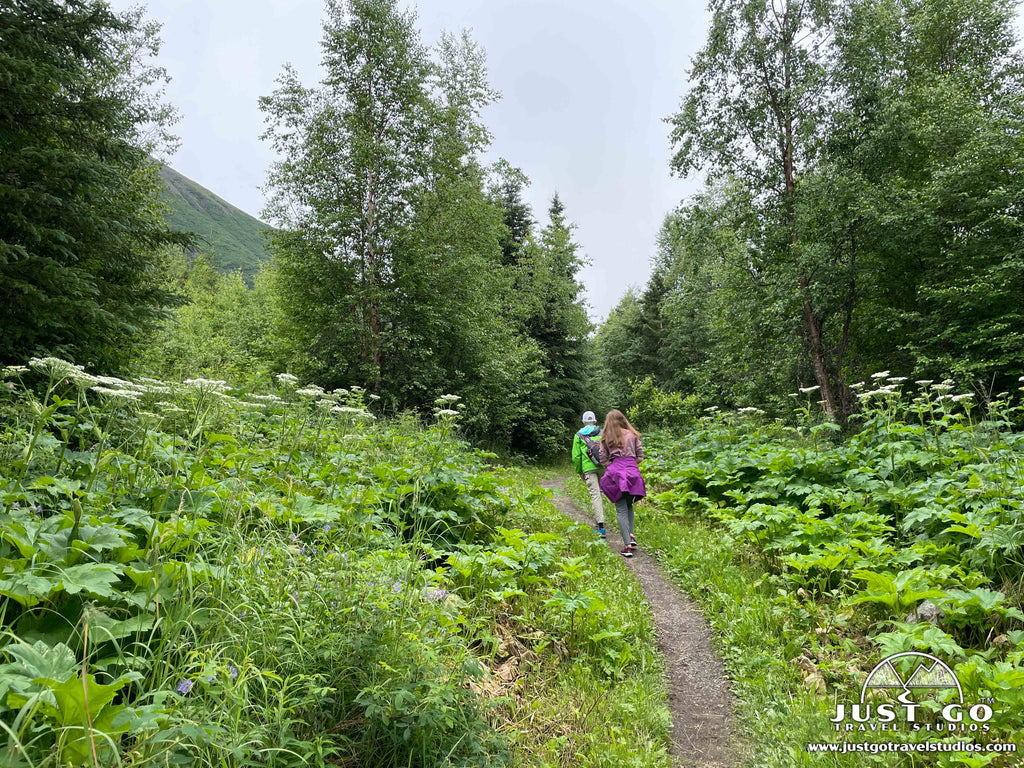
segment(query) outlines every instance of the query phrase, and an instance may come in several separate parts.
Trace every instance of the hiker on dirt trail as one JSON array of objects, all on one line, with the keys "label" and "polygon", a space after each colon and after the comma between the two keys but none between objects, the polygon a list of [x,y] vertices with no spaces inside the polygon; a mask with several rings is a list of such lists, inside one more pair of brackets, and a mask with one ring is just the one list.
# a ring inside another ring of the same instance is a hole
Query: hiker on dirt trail
[{"label": "hiker on dirt trail", "polygon": [[600,459],[599,450],[601,431],[594,412],[587,411],[582,414],[583,427],[574,435],[571,454],[575,471],[586,484],[590,493],[596,529],[602,539],[606,538],[603,506],[599,481],[599,471]]},{"label": "hiker on dirt trail", "polygon": [[615,504],[619,528],[623,541],[623,548],[620,554],[624,557],[632,557],[637,544],[634,535],[634,500],[645,497],[646,489],[638,464],[644,457],[639,433],[620,410],[611,410],[606,417],[601,439],[601,461],[607,469],[600,481],[601,490]]}]

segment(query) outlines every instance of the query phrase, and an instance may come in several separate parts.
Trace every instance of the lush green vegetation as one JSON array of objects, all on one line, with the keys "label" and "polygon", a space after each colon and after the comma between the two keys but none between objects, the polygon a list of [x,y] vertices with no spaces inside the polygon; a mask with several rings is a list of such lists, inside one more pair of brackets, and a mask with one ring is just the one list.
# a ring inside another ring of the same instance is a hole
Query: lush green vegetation
[{"label": "lush green vegetation", "polygon": [[695,396],[701,406],[758,406],[781,415],[788,411],[787,393],[799,386],[816,385],[830,417],[842,424],[860,407],[851,383],[885,367],[910,378],[952,378],[977,395],[1006,391],[1024,368],[1021,237],[1024,220],[1016,203],[1021,194],[1024,61],[1017,46],[1013,4],[1000,0],[775,0],[729,0],[714,3],[706,44],[695,57],[681,108],[672,118],[676,173],[706,172],[707,186],[666,217],[648,285],[624,298],[597,335],[602,359],[620,386],[614,401],[625,406],[631,397],[627,380],[648,377],[660,388]]},{"label": "lush green vegetation", "polygon": [[[926,651],[946,661],[961,681],[965,702],[992,701],[991,735],[955,732],[941,737],[1024,742],[1024,561],[1021,557],[1024,529],[1020,519],[1024,436],[1012,426],[1020,410],[1001,399],[980,415],[971,395],[954,394],[951,382],[919,382],[919,388],[883,375],[861,389],[860,431],[840,441],[831,422],[814,423],[808,407],[798,411],[792,424],[768,421],[756,409],[705,416],[686,437],[648,437],[652,461],[644,465],[647,478],[663,490],[656,498],[662,516],[654,521],[641,514],[641,536],[660,552],[671,572],[702,602],[723,639],[722,650],[735,685],[754,765],[818,765],[803,749],[805,742],[841,739],[830,722],[837,701],[856,701],[865,676],[883,656],[910,650]],[[923,765],[921,756],[902,762],[891,755],[849,755],[833,765]],[[1009,765],[1004,756],[939,758],[939,765]],[[916,614],[926,601],[941,610],[931,622]],[[892,740],[890,733],[845,734],[861,740]],[[937,733],[910,732],[910,739],[938,739]],[[929,718],[940,708],[938,700],[925,702]]]},{"label": "lush green vegetation", "polygon": [[429,429],[409,418],[386,424],[371,418],[360,390],[324,392],[281,374],[276,394],[255,394],[204,378],[178,383],[96,377],[52,357],[6,370],[0,403],[0,586],[4,663],[0,670],[0,725],[7,734],[4,765],[327,765],[563,765],[664,765],[665,709],[649,617],[633,586],[599,591],[593,584],[617,582],[622,565],[586,530],[557,515],[529,475],[508,473],[458,439],[456,396],[441,397]]},{"label": "lush green vegetation", "polygon": [[379,395],[388,409],[427,409],[439,392],[454,388],[466,399],[468,433],[499,446],[534,454],[560,451],[566,428],[585,409],[589,324],[577,278],[582,262],[560,200],[553,198],[546,225],[536,234],[531,213],[518,196],[526,177],[504,161],[487,168],[481,159],[491,140],[479,112],[497,97],[487,82],[484,53],[467,35],[443,35],[433,48],[421,42],[413,11],[403,11],[395,0],[327,0],[323,42],[324,81],[312,88],[304,86],[298,72],[285,67],[274,92],[260,101],[269,126],[264,136],[280,156],[269,174],[268,220],[276,226],[272,239],[286,337],[295,353],[295,369],[328,388],[358,384]]},{"label": "lush green vegetation", "polygon": [[[581,410],[629,404],[639,426],[677,429],[647,436],[646,477],[659,494],[638,517],[641,538],[708,611],[732,677],[749,765],[1011,765],[1006,757],[809,756],[803,745],[836,736],[828,719],[882,656],[915,649],[942,657],[958,675],[966,700],[991,704],[988,740],[1024,737],[1023,411],[1012,379],[1024,368],[1020,213],[1024,69],[1004,0],[723,0],[714,4],[711,31],[673,125],[675,172],[707,171],[707,188],[666,218],[650,283],[626,295],[591,341],[573,226],[556,195],[541,223],[522,199],[527,177],[505,160],[484,165],[490,135],[479,114],[493,99],[481,49],[465,34],[427,46],[397,0],[326,0],[323,82],[310,88],[288,67],[261,104],[277,159],[268,180],[272,262],[254,272],[258,224],[192,188],[170,220],[213,240],[213,253],[185,254],[190,238],[167,229],[154,156],[172,145],[155,27],[137,11],[116,15],[100,0],[16,0],[0,9],[0,364],[0,587],[0,763],[13,766],[103,765],[666,766],[667,711],[649,613],[619,560],[588,531],[559,517],[535,483],[545,472],[507,469],[476,445],[533,457],[563,451]],[[887,370],[861,385],[850,383],[881,366],[924,379],[913,389]],[[908,738],[961,739],[964,733],[909,732]],[[935,725],[938,700],[925,702],[923,719]]]},{"label": "lush green vegetation", "polygon": [[[4,69],[16,79],[0,115],[0,203],[0,270],[3,274],[0,363],[17,364],[32,355],[54,354],[113,373],[196,376],[207,372],[241,386],[267,386],[269,371],[289,370],[327,389],[362,386],[392,415],[410,409],[428,415],[438,394],[455,389],[465,399],[464,430],[480,443],[528,455],[558,452],[569,424],[587,407],[591,328],[577,277],[583,261],[562,203],[555,197],[541,226],[520,197],[527,177],[503,159],[488,167],[481,159],[491,140],[479,111],[497,97],[486,81],[484,52],[467,36],[443,35],[433,48],[422,43],[412,15],[392,0],[329,0],[325,4],[324,83],[308,89],[288,67],[262,104],[268,128],[263,137],[279,155],[267,179],[272,265],[257,275],[253,259],[263,247],[259,224],[164,167],[161,179],[150,155],[165,156],[175,141],[167,132],[174,113],[159,97],[165,74],[151,63],[159,45],[159,26],[144,20],[140,11],[114,15],[102,0],[21,0],[4,11]],[[238,270],[253,292],[248,296],[234,277],[213,278],[207,265]],[[176,242],[200,263],[183,262]],[[170,188],[170,207],[161,204],[165,185]]]},{"label": "lush green vegetation", "polygon": [[254,217],[240,210],[203,187],[167,166],[163,166],[160,171],[165,196],[169,209],[166,216],[172,230],[196,234],[200,239],[192,254],[207,253],[218,270],[228,273],[239,271],[250,285],[262,265],[271,259],[266,237],[267,226]]}]

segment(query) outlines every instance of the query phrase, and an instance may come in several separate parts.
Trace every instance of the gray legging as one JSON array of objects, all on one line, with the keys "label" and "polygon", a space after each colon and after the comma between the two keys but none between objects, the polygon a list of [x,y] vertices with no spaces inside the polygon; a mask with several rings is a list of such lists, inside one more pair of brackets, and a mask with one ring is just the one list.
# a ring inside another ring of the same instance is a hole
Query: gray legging
[{"label": "gray legging", "polygon": [[634,511],[633,506],[634,496],[626,492],[615,504],[617,515],[617,520],[624,547],[630,546],[630,538],[633,534],[634,526]]}]

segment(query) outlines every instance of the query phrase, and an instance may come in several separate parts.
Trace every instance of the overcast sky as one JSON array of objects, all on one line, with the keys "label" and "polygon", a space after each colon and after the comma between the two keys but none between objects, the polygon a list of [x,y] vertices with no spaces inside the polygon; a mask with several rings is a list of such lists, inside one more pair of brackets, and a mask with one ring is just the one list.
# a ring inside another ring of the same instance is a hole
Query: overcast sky
[{"label": "overcast sky", "polygon": [[[642,285],[648,276],[655,238],[664,215],[695,189],[695,183],[669,176],[670,148],[665,118],[676,109],[685,87],[685,72],[691,57],[702,44],[708,19],[703,0],[420,0],[408,4],[416,9],[423,42],[433,45],[442,30],[470,29],[475,40],[486,50],[490,83],[503,97],[483,115],[494,138],[490,159],[504,157],[532,179],[526,196],[542,226],[551,196],[557,191],[566,206],[566,214],[577,226],[576,239],[591,264],[582,274],[593,319],[603,318],[630,285]],[[149,0],[148,17],[163,24],[160,61],[172,78],[166,94],[183,118],[175,127],[182,144],[170,165],[238,207],[258,217],[265,203],[260,188],[275,154],[258,138],[264,126],[257,99],[271,92],[285,62],[292,63],[308,86],[320,80],[322,0]],[[139,3],[128,0],[113,0],[112,5],[120,10]]]}]

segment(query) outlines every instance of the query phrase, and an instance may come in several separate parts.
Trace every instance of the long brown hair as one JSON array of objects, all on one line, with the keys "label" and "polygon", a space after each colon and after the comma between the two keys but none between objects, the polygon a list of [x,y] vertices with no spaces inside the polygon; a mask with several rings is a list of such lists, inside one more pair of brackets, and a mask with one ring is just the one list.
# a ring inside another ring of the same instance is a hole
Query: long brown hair
[{"label": "long brown hair", "polygon": [[640,434],[633,426],[621,411],[614,409],[608,412],[602,431],[602,441],[606,443],[609,447],[623,447],[626,432],[632,432],[639,440]]}]

